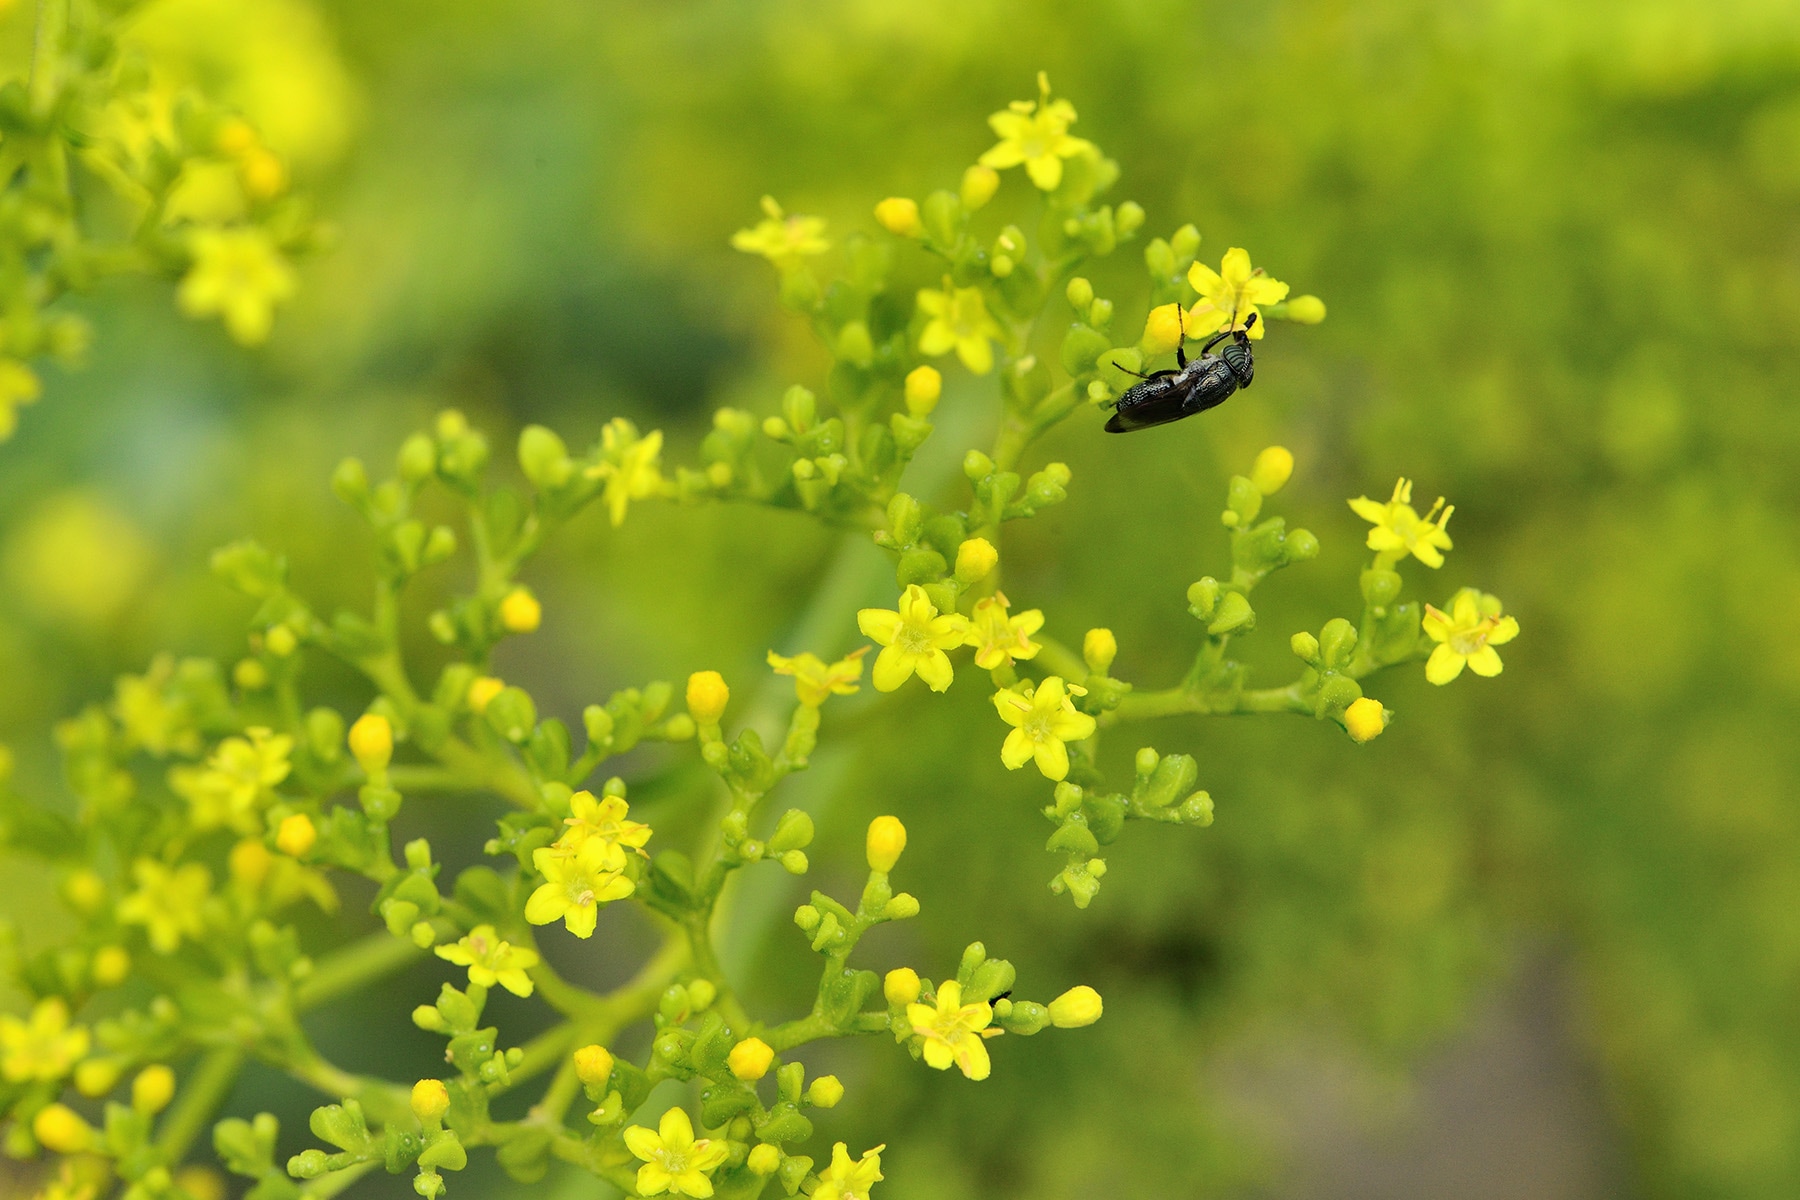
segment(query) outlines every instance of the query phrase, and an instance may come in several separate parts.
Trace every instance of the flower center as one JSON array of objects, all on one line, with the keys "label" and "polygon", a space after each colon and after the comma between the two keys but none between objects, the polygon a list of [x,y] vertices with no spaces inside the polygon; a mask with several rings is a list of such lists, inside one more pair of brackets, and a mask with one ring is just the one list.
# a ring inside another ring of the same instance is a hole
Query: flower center
[{"label": "flower center", "polygon": [[1486,618],[1470,629],[1455,631],[1449,636],[1449,642],[1454,652],[1465,657],[1471,656],[1485,647],[1489,636],[1497,623],[1493,618]]},{"label": "flower center", "polygon": [[902,627],[897,638],[898,645],[906,654],[921,655],[928,653],[932,648],[929,631],[919,625],[909,624]]}]

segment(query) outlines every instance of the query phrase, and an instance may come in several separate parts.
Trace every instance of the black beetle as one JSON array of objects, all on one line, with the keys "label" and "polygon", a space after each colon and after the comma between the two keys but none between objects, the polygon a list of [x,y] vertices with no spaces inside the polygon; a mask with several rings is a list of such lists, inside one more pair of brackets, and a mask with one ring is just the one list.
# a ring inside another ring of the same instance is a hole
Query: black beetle
[{"label": "black beetle", "polygon": [[[1227,328],[1208,340],[1197,357],[1188,360],[1180,343],[1176,349],[1179,369],[1158,371],[1146,376],[1132,371],[1143,381],[1129,388],[1115,403],[1116,411],[1104,427],[1111,433],[1128,432],[1176,421],[1219,405],[1240,388],[1250,388],[1253,378],[1253,357],[1247,334],[1258,318],[1252,312],[1241,331]],[[1231,339],[1217,355],[1210,353],[1215,344]]]}]

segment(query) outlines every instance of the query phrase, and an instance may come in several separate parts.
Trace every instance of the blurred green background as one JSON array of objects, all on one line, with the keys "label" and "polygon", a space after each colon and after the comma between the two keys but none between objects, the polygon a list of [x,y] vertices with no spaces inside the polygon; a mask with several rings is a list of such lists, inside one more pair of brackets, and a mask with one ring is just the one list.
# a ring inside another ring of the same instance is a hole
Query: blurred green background
[{"label": "blurred green background", "polygon": [[[284,549],[319,608],[361,602],[370,550],[325,483],[343,453],[379,460],[442,405],[463,407],[502,448],[531,420],[585,445],[614,414],[663,428],[683,462],[719,403],[769,412],[787,382],[818,384],[822,360],[776,303],[767,266],[727,248],[763,193],[856,228],[878,198],[949,185],[990,141],[982,121],[1047,69],[1161,234],[1195,221],[1207,260],[1234,244],[1331,308],[1322,327],[1281,327],[1259,348],[1257,388],[1201,420],[1123,440],[1083,416],[1038,449],[1074,468],[1071,498],[1012,539],[1007,590],[1071,641],[1091,623],[1116,629],[1122,677],[1171,683],[1192,644],[1184,587],[1222,562],[1222,480],[1270,440],[1293,447],[1300,468],[1275,508],[1321,534],[1325,554],[1259,592],[1259,663],[1285,678],[1287,633],[1355,612],[1361,526],[1342,502],[1407,474],[1456,503],[1456,550],[1425,596],[1476,583],[1503,596],[1524,627],[1502,677],[1430,689],[1417,669],[1370,687],[1400,716],[1367,748],[1303,719],[1168,721],[1113,740],[1197,754],[1220,817],[1208,831],[1130,830],[1091,909],[1049,896],[1042,781],[1002,770],[983,688],[858,702],[825,719],[828,750],[797,788],[822,813],[815,882],[847,890],[863,822],[891,810],[914,831],[903,879],[926,913],[869,950],[941,974],[971,937],[1012,958],[1033,995],[1088,981],[1107,996],[1107,1019],[1086,1034],[996,1043],[994,1078],[980,1085],[918,1068],[888,1045],[824,1046],[808,1059],[850,1086],[821,1136],[889,1145],[880,1196],[1789,1197],[1800,1195],[1800,567],[1800,10],[1787,0],[1281,0],[1255,5],[1169,0],[382,0],[157,0],[139,33],[256,117],[341,231],[257,355],[175,315],[162,286],[116,287],[89,304],[100,334],[88,369],[53,377],[0,460],[0,725],[27,789],[57,791],[50,727],[162,649],[236,657],[247,608],[206,573],[207,551],[245,533]],[[645,506],[617,533],[594,514],[557,540],[527,577],[547,602],[545,629],[504,648],[503,670],[564,716],[617,687],[714,666],[748,688],[788,640],[821,572],[880,560],[793,515]],[[325,1020],[326,1049],[411,1079],[434,1055],[403,1017],[445,974],[429,967]],[[805,1001],[812,966],[782,915],[805,886],[795,881],[736,960],[763,1008]],[[492,813],[449,801],[409,817],[473,859]],[[271,1077],[248,1077],[233,1107],[276,1107],[294,1151],[312,1098]],[[617,920],[581,950],[595,979],[623,975],[643,934]],[[1142,273],[1129,246],[1095,280],[1126,314],[1141,312]],[[9,867],[3,907],[37,921],[29,875]],[[473,1168],[453,1195],[526,1194]],[[979,429],[976,389],[955,379],[946,403]],[[590,1196],[596,1184],[554,1175],[531,1194]],[[15,60],[30,29],[25,4],[3,17]],[[322,697],[361,706],[349,680],[320,672]],[[409,1195],[404,1180],[378,1177],[353,1196]],[[531,1032],[523,1006],[501,1012],[509,1041]]]}]

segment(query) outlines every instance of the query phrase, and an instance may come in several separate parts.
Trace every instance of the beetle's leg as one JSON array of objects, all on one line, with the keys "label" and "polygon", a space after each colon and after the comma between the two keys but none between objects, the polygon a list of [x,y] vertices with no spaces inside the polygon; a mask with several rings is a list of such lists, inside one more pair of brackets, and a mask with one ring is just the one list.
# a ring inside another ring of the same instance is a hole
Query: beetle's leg
[{"label": "beetle's leg", "polygon": [[1214,346],[1224,340],[1233,336],[1234,331],[1228,328],[1221,331],[1215,335],[1205,343],[1202,349],[1202,355],[1210,353]]},{"label": "beetle's leg", "polygon": [[1178,328],[1180,335],[1176,349],[1176,353],[1179,367],[1184,368],[1188,365],[1184,350],[1185,336],[1185,328],[1181,304],[1178,300],[1175,305],[1177,310]]}]

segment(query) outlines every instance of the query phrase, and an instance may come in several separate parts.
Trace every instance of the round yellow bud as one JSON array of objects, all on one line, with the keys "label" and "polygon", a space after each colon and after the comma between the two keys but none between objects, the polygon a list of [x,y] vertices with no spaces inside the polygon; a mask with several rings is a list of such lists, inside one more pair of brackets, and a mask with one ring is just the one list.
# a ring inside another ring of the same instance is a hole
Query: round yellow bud
[{"label": "round yellow bud", "polygon": [[912,416],[922,418],[930,414],[938,404],[942,389],[942,378],[940,372],[928,365],[922,365],[909,372],[905,379],[904,396],[907,409]]},{"label": "round yellow bud", "polygon": [[871,871],[885,873],[891,871],[905,848],[907,837],[905,826],[896,817],[884,815],[873,820],[868,829],[866,840],[866,858]]},{"label": "round yellow bud", "polygon": [[514,587],[502,600],[499,607],[499,615],[502,626],[509,632],[523,634],[535,631],[541,623],[542,611],[541,604],[529,590],[523,587]]},{"label": "round yellow bud", "polygon": [[1282,446],[1270,446],[1261,451],[1255,460],[1250,473],[1250,479],[1259,492],[1266,496],[1275,494],[1289,481],[1293,470],[1294,462],[1291,452]]},{"label": "round yellow bud", "polygon": [[922,230],[918,205],[913,199],[901,197],[890,197],[876,204],[874,211],[875,218],[889,232],[902,237],[915,237]]},{"label": "round yellow bud", "polygon": [[77,1090],[85,1096],[94,1097],[102,1096],[111,1091],[117,1082],[122,1070],[122,1064],[111,1058],[88,1059],[77,1066],[73,1076]]},{"label": "round yellow bud", "polygon": [[259,691],[268,686],[269,678],[267,669],[256,659],[247,658],[239,661],[233,668],[233,680],[242,691]]},{"label": "round yellow bud", "polygon": [[88,913],[98,910],[107,900],[107,887],[101,877],[93,870],[83,869],[73,873],[65,880],[63,890],[68,903],[79,912]]},{"label": "round yellow bud", "polygon": [[228,856],[228,867],[233,880],[247,889],[257,889],[266,878],[271,865],[273,857],[261,841],[253,838],[246,838],[235,844]]},{"label": "round yellow bud", "polygon": [[986,538],[977,537],[965,540],[959,546],[956,558],[955,571],[956,579],[966,586],[974,584],[992,572],[998,561],[998,551]]},{"label": "round yellow bud", "polygon": [[749,1152],[746,1164],[753,1173],[760,1176],[772,1175],[779,1169],[782,1161],[782,1154],[777,1146],[767,1143],[760,1143]]},{"label": "round yellow bud", "polygon": [[74,1154],[86,1149],[91,1141],[94,1132],[79,1115],[62,1103],[52,1103],[39,1111],[33,1119],[32,1131],[39,1143],[52,1151],[63,1154]]},{"label": "round yellow bud", "polygon": [[91,972],[94,982],[101,987],[111,987],[123,982],[129,974],[131,963],[130,955],[123,947],[116,945],[106,945],[97,950],[92,961]]},{"label": "round yellow bud", "polygon": [[1090,671],[1098,675],[1105,675],[1116,657],[1118,648],[1115,636],[1109,628],[1094,628],[1086,632],[1083,644],[1083,652],[1084,660]]},{"label": "round yellow bud", "polygon": [[702,671],[691,674],[687,682],[686,699],[688,710],[698,724],[702,726],[717,726],[729,702],[730,690],[718,671]]},{"label": "round yellow bud", "polygon": [[284,818],[278,827],[276,837],[277,848],[283,853],[294,858],[303,857],[317,842],[317,830],[309,816],[303,813],[295,813]]},{"label": "round yellow bud", "polygon": [[270,198],[280,193],[286,185],[287,177],[286,170],[279,158],[265,150],[259,149],[246,155],[240,163],[240,172],[246,189],[251,195],[264,199]]},{"label": "round yellow bud", "polygon": [[216,141],[218,149],[234,157],[241,156],[259,148],[258,140],[254,129],[245,121],[239,118],[232,118],[222,123],[217,132]]},{"label": "round yellow bud", "polygon": [[1000,176],[993,168],[977,164],[966,169],[961,182],[960,197],[965,207],[972,211],[982,208],[992,199],[1000,184]]},{"label": "round yellow bud", "polygon": [[168,1066],[161,1064],[152,1064],[139,1073],[132,1083],[131,1096],[132,1107],[140,1113],[154,1114],[163,1110],[173,1098],[176,1082],[174,1073]]},{"label": "round yellow bud", "polygon": [[490,676],[477,677],[470,685],[466,697],[470,709],[477,714],[484,713],[490,702],[504,690],[505,686],[504,682],[498,678]]},{"label": "round yellow bud", "polygon": [[1323,301],[1316,296],[1309,294],[1291,298],[1287,303],[1286,314],[1288,319],[1299,323],[1314,324],[1322,322],[1326,316],[1326,307]]},{"label": "round yellow bud", "polygon": [[728,1064],[733,1074],[742,1081],[753,1081],[762,1078],[767,1072],[773,1061],[774,1050],[759,1038],[751,1037],[737,1043],[728,1054]]},{"label": "round yellow bud", "polygon": [[175,1171],[173,1183],[193,1200],[227,1200],[227,1188],[221,1173],[213,1168],[199,1165],[190,1165]]},{"label": "round yellow bud", "polygon": [[829,1109],[836,1106],[843,1098],[845,1090],[840,1080],[834,1075],[827,1075],[816,1078],[809,1087],[805,1097],[810,1104],[816,1107]]},{"label": "round yellow bud", "polygon": [[437,1079],[420,1079],[412,1088],[410,1100],[412,1111],[422,1121],[435,1121],[441,1119],[448,1109],[450,1100],[445,1084]]},{"label": "round yellow bud", "polygon": [[916,1002],[921,992],[922,985],[918,973],[910,968],[898,968],[888,972],[884,977],[883,988],[884,996],[890,1006],[902,1007]]},{"label": "round yellow bud", "polygon": [[393,750],[393,729],[387,718],[377,713],[365,713],[352,726],[348,735],[348,743],[352,754],[367,773],[373,777],[384,773],[391,759]]},{"label": "round yellow bud", "polygon": [[1364,696],[1351,703],[1344,712],[1344,719],[1346,728],[1353,740],[1359,743],[1367,743],[1382,733],[1388,722],[1388,713],[1378,700]]},{"label": "round yellow bud", "polygon": [[584,1085],[598,1086],[608,1082],[614,1067],[614,1058],[607,1049],[597,1044],[591,1044],[575,1050],[573,1058],[577,1076]]},{"label": "round yellow bud", "polygon": [[1140,348],[1148,358],[1171,353],[1182,341],[1182,319],[1178,317],[1179,305],[1172,303],[1155,307],[1148,313]]},{"label": "round yellow bud", "polygon": [[264,639],[264,644],[271,654],[279,658],[285,658],[292,654],[297,647],[297,636],[288,625],[277,625],[268,630]]},{"label": "round yellow bud", "polygon": [[1102,997],[1092,988],[1082,984],[1067,991],[1050,1003],[1048,1008],[1052,1023],[1059,1028],[1077,1028],[1093,1024],[1102,1017],[1103,1008]]}]

